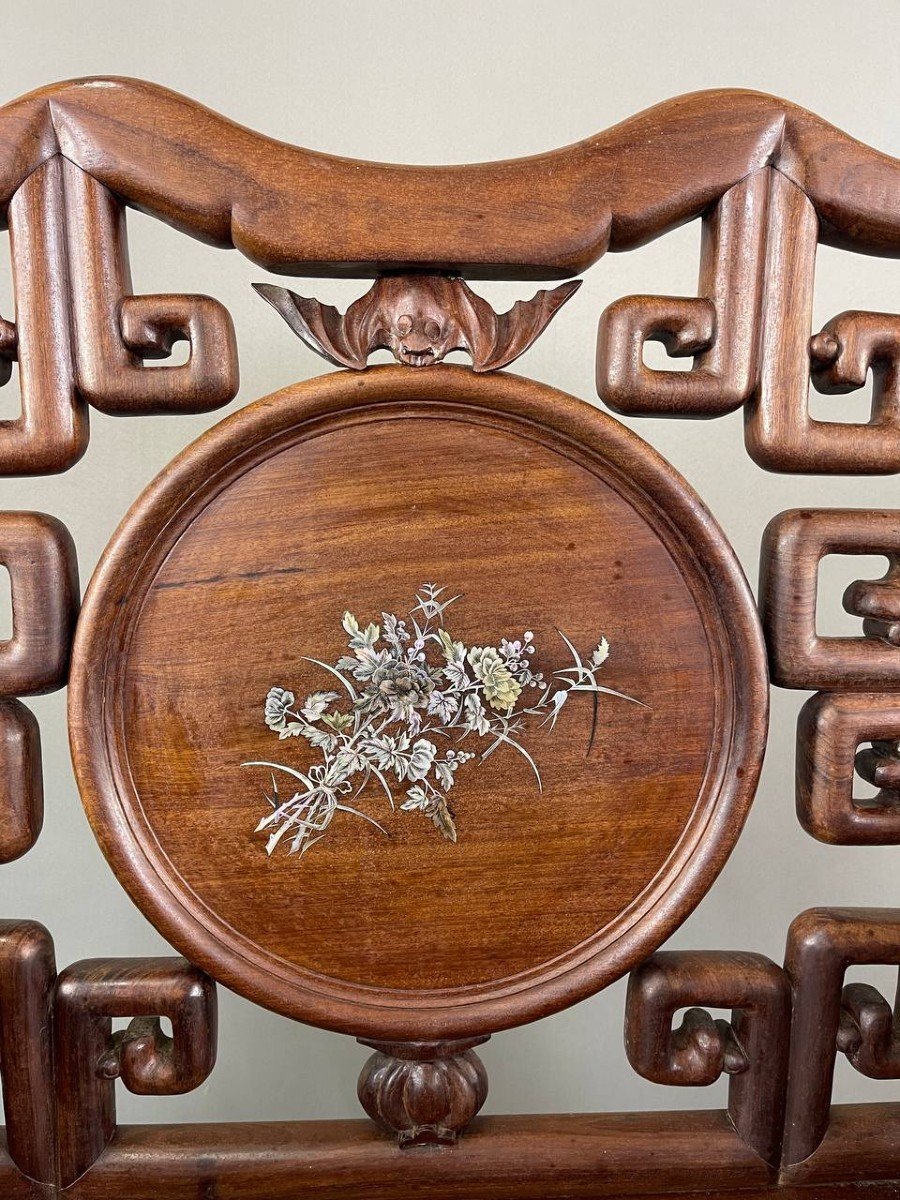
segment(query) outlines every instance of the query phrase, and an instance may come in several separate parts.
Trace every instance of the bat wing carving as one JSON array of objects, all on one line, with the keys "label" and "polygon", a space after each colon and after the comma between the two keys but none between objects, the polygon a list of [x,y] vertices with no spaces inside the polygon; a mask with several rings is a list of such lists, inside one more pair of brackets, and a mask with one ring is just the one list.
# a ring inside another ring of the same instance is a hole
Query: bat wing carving
[{"label": "bat wing carving", "polygon": [[399,362],[420,368],[440,361],[453,350],[469,351],[476,373],[500,369],[521,355],[536,339],[559,308],[580,287],[581,280],[571,280],[551,290],[541,290],[529,301],[519,301],[506,313],[498,314],[460,279],[436,275],[383,276],[343,314],[334,307],[274,285],[254,284],[254,289],[276,309],[305,344],[332,363],[358,370],[365,368],[369,354],[377,349],[388,348]]},{"label": "bat wing carving", "polygon": [[[541,289],[528,301],[518,300],[507,313],[495,314],[488,304],[460,281],[461,285],[478,304],[472,310],[483,314],[467,332],[475,372],[487,372],[504,367],[520,356],[539,336],[557,311],[581,286],[581,280],[570,280],[551,290]],[[488,321],[485,308],[493,320]]]},{"label": "bat wing carving", "polygon": [[306,345],[335,365],[356,369],[365,368],[368,350],[360,354],[357,348],[351,345],[345,333],[345,316],[334,306],[323,304],[317,300],[301,296],[288,289],[264,283],[253,283],[254,289],[281,314],[289,326]]}]

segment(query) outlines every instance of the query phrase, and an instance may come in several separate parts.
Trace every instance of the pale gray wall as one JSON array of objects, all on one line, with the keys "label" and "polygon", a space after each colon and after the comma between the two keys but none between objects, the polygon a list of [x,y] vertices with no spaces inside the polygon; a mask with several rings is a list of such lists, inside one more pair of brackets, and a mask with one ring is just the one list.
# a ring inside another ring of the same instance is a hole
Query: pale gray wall
[{"label": "pale gray wall", "polygon": [[[584,137],[666,97],[711,86],[748,86],[789,97],[885,151],[900,155],[900,6],[887,0],[729,3],[644,2],[334,3],[305,0],[124,3],[120,0],[5,0],[2,100],[66,77],[108,73],[139,76],[173,87],[245,123],[284,139],[344,155],[422,163],[480,160],[538,152]],[[672,942],[680,947],[753,949],[781,958],[785,929],[795,913],[812,904],[898,904],[897,849],[833,849],[815,843],[798,828],[792,808],[793,736],[799,694],[775,693],[771,744],[760,792],[742,839],[717,885]],[[157,954],[166,947],[115,882],[91,836],[74,787],[65,735],[63,693],[34,701],[44,735],[47,818],[41,841],[28,858],[0,870],[0,914],[40,918],[53,931],[62,963],[86,956]],[[365,1052],[348,1038],[294,1026],[223,991],[219,1064],[206,1087],[174,1101],[120,1097],[123,1120],[199,1120],[356,1115],[355,1078]],[[495,1037],[483,1052],[492,1078],[488,1111],[591,1110],[720,1104],[725,1085],[701,1091],[656,1088],[635,1077],[625,1062],[621,1036],[624,990],[623,985],[541,1024]],[[897,479],[809,479],[765,475],[743,453],[740,414],[711,423],[633,422],[696,486],[726,529],[754,582],[760,533],[771,514],[793,505],[897,505]],[[0,481],[0,508],[39,508],[65,519],[76,538],[84,581],[125,508],[160,467],[219,416],[113,420],[94,414],[90,452],[62,478]],[[137,215],[130,224],[136,290],[210,292],[230,307],[238,330],[243,386],[233,408],[323,367],[248,289],[261,272],[236,254],[212,250]],[[637,252],[601,260],[570,305],[517,369],[592,401],[594,328],[603,306],[631,292],[691,293],[697,268],[698,230],[692,226]],[[817,320],[851,307],[898,311],[900,270],[896,264],[825,250],[820,255]],[[837,1073],[838,1098],[900,1098],[900,1086],[862,1081],[844,1064]],[[852,627],[837,605],[852,568],[839,560],[828,572],[826,632]],[[311,285],[321,297],[343,303],[359,292],[359,284],[322,281]],[[485,283],[483,292],[499,303],[521,295],[522,287]],[[13,387],[0,394],[0,414],[15,411]],[[867,976],[889,987],[885,972]]]}]

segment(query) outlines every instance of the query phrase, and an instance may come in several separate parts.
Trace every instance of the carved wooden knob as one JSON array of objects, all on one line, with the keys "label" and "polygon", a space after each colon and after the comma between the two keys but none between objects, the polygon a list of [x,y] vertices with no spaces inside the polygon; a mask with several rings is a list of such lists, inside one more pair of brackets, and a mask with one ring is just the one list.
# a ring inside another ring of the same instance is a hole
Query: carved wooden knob
[{"label": "carved wooden knob", "polygon": [[400,1044],[377,1042],[364,1042],[377,1050],[365,1063],[358,1080],[358,1097],[369,1117],[397,1136],[400,1147],[432,1143],[451,1144],[481,1109],[488,1092],[487,1072],[473,1047],[488,1039],[483,1037],[462,1042]]}]

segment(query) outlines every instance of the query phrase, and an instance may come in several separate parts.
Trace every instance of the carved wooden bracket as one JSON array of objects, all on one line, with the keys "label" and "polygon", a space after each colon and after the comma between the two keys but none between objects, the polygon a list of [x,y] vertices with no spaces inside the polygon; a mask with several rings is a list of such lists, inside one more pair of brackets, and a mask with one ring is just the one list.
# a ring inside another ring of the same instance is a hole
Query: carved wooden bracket
[{"label": "carved wooden bracket", "polygon": [[[194,1089],[206,1080],[215,1063],[217,1018],[215,986],[209,978],[181,958],[85,960],[60,973],[55,996],[55,1041],[60,1183],[64,1188],[89,1168],[112,1137],[116,1127],[114,1080],[119,1077],[128,1089],[139,1094],[174,1095]],[[136,1017],[124,1032],[112,1033],[113,1017]],[[162,1033],[157,1016],[167,1017],[173,1026],[171,1039]]]},{"label": "carved wooden bracket", "polygon": [[[900,510],[796,510],[780,513],[768,525],[763,535],[759,599],[767,640],[773,682],[781,687],[868,690],[900,686],[900,650],[880,636],[842,637],[821,637],[816,630],[817,577],[820,560],[827,554],[900,554]],[[872,584],[857,584],[849,589],[844,603],[852,612],[861,595],[871,595]]]},{"label": "carved wooden bracket", "polygon": [[8,862],[26,853],[36,841],[43,822],[43,791],[40,730],[34,715],[15,697],[51,691],[63,686],[67,678],[71,646],[80,598],[75,546],[66,528],[57,519],[41,513],[0,512],[0,561],[9,571],[12,602],[12,637],[0,645],[0,862]]},{"label": "carved wooden bracket", "polygon": [[[895,693],[819,693],[805,702],[798,721],[796,759],[797,813],[805,829],[821,841],[842,844],[900,844],[900,697]],[[880,790],[879,795],[867,801],[856,799],[853,794],[854,770]],[[858,749],[869,742],[870,749]]]},{"label": "carved wooden bracket", "polygon": [[[713,952],[659,952],[630,974],[626,1007],[625,1045],[630,1063],[639,1074],[656,1083],[686,1086],[706,1086],[716,1081],[724,1071],[731,1077],[728,1110],[736,1129],[760,1157],[773,1164],[778,1161],[781,1140],[790,1009],[789,987],[782,969],[763,956],[749,953]],[[678,1029],[671,1028],[676,1011],[697,1003],[732,1009],[731,1020],[715,1020],[702,1008],[690,1007]]]},{"label": "carved wooden bracket", "polygon": [[401,1147],[433,1143],[452,1144],[480,1110],[487,1096],[488,1082],[485,1067],[473,1048],[489,1039],[484,1037],[438,1043],[394,1043],[360,1040],[376,1050],[363,1066],[358,1083],[358,1096],[363,1107],[370,1117],[396,1136]]},{"label": "carved wooden bracket", "polygon": [[856,1069],[875,1078],[900,1078],[900,1034],[889,1004],[869,985],[842,986],[847,967],[857,964],[900,964],[900,909],[810,909],[795,919],[788,934],[785,967],[790,978],[793,994],[789,1079],[785,1129],[784,1164],[797,1164],[812,1155],[825,1135],[828,1123],[836,1050],[844,1052]]},{"label": "carved wooden bracket", "polygon": [[[704,219],[698,299],[636,296],[616,300],[601,316],[597,348],[597,392],[616,411],[636,415],[714,418],[746,404],[746,443],[749,454],[762,466],[775,471],[874,474],[900,471],[900,319],[887,313],[842,312],[811,339],[814,273],[817,243],[822,231],[809,195],[778,170],[765,169],[745,178],[724,195]],[[808,399],[810,382],[822,393],[843,394],[863,387],[870,368],[875,380],[871,417],[867,424],[830,423],[810,417]],[[643,363],[644,342],[659,339],[673,357],[694,356],[690,372],[652,370]]]},{"label": "carved wooden bracket", "polygon": [[520,356],[536,340],[553,316],[581,285],[581,280],[569,281],[550,291],[540,290],[530,301],[518,301],[508,313],[498,314],[461,279],[437,275],[405,275],[379,278],[365,295],[353,303],[343,315],[335,308],[271,284],[254,284],[256,291],[276,309],[305,344],[334,364],[362,371],[370,354],[379,349],[389,349],[399,363],[420,368],[440,362],[450,352],[463,349],[471,355],[475,372],[485,372],[501,368]]}]

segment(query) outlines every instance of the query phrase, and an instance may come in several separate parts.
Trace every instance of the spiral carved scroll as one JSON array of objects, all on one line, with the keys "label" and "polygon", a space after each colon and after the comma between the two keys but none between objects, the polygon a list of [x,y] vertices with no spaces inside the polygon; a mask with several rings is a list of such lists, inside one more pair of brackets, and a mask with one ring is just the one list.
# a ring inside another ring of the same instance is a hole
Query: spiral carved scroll
[{"label": "spiral carved scroll", "polygon": [[[215,1064],[217,1015],[215,985],[183,959],[92,959],[68,967],[59,977],[55,999],[55,1037],[59,1115],[59,1155],[61,1183],[64,1187],[89,1168],[115,1132],[115,1079],[120,1078],[127,1088],[139,1094],[172,1095],[192,1090],[205,1081]],[[112,1033],[113,1017],[134,1017],[125,1031]],[[173,1032],[171,1038],[162,1033],[159,1016],[169,1018]]]},{"label": "spiral carved scroll", "polygon": [[785,968],[791,980],[793,999],[789,1078],[785,1131],[784,1160],[787,1165],[799,1163],[815,1152],[827,1130],[836,1052],[843,1052],[856,1069],[875,1079],[900,1078],[900,1021],[886,1000],[870,985],[853,984],[843,987],[844,974],[851,965],[880,964],[900,965],[900,909],[810,909],[794,920],[788,935]]},{"label": "spiral carved scroll", "polygon": [[[630,974],[626,1007],[626,1049],[630,1063],[639,1074],[656,1083],[685,1086],[708,1086],[724,1073],[730,1076],[728,1113],[741,1136],[767,1162],[776,1163],[780,1149],[790,1007],[788,985],[782,970],[762,955],[733,952],[658,952]],[[690,1007],[677,1030],[671,1026],[677,1010],[699,1004],[732,1009],[730,1021],[712,1018],[703,1008]]]}]

